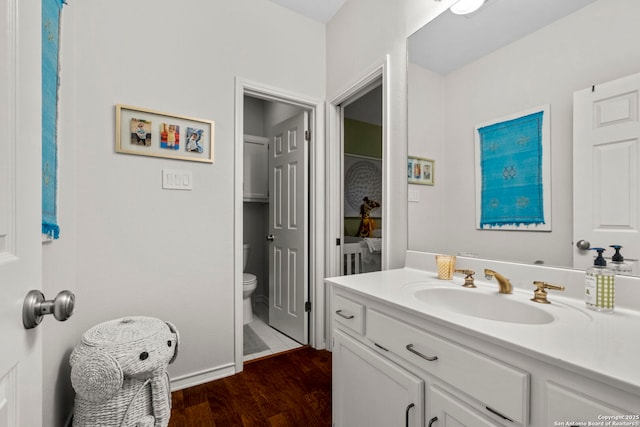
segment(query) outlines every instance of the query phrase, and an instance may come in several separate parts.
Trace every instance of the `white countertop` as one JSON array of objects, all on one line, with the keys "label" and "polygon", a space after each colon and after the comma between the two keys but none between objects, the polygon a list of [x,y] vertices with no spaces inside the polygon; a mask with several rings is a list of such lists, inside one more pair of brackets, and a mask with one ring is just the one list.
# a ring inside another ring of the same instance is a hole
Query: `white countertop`
[{"label": "white countertop", "polygon": [[416,298],[411,290],[422,286],[459,288],[464,291],[490,294],[495,292],[495,298],[510,298],[528,303],[533,294],[534,286],[529,290],[514,288],[514,293],[510,295],[499,294],[497,282],[476,279],[477,289],[461,288],[465,277],[456,275],[453,280],[439,280],[434,272],[410,268],[404,268],[365,274],[328,278],[327,282],[392,305],[433,322],[473,335],[488,341],[552,364],[581,373],[592,378],[629,391],[640,394],[640,312],[618,307],[611,313],[602,313],[586,309],[583,300],[567,297],[558,292],[549,291],[548,298],[553,304],[529,303],[555,317],[552,322],[544,324],[529,324],[505,322],[485,319],[458,313],[423,302]]}]

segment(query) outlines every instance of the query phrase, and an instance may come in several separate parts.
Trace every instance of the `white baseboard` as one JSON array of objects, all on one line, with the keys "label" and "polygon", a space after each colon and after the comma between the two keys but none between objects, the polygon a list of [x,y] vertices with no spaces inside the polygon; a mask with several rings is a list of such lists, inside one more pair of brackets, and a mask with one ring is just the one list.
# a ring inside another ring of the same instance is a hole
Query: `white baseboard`
[{"label": "white baseboard", "polygon": [[234,363],[227,364],[229,365],[224,365],[199,372],[189,374],[174,378],[171,379],[171,392],[202,384],[229,376],[234,375],[236,372]]}]

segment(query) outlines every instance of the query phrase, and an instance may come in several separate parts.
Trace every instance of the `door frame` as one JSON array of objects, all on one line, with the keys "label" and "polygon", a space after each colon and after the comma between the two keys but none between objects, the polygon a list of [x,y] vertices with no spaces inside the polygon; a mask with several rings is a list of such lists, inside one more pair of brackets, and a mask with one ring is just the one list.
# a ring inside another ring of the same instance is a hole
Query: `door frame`
[{"label": "door frame", "polygon": [[[390,243],[386,233],[390,230],[389,215],[389,192],[390,188],[389,173],[390,132],[390,106],[389,55],[385,55],[382,59],[373,64],[363,75],[352,82],[330,99],[327,104],[326,183],[328,194],[326,201],[327,229],[325,244],[326,248],[326,267],[327,277],[341,276],[341,246],[336,245],[336,239],[342,239],[343,186],[342,156],[343,152],[342,141],[343,104],[367,89],[376,86],[381,80],[382,86],[382,194],[383,202],[381,207],[382,215],[382,252],[381,256],[382,270],[389,269],[390,253]],[[330,333],[328,325],[325,329]],[[330,342],[329,336],[326,342]]]},{"label": "door frame", "polygon": [[234,302],[235,372],[243,371],[243,331],[242,294],[243,254],[242,250],[243,240],[243,174],[244,96],[248,95],[256,98],[293,105],[309,111],[310,118],[311,146],[309,150],[309,245],[308,249],[309,269],[309,297],[312,307],[309,317],[309,344],[313,347],[319,349],[325,348],[324,320],[325,293],[324,286],[324,247],[325,223],[324,219],[325,181],[325,166],[324,150],[320,142],[324,140],[324,112],[322,106],[322,101],[275,87],[237,77],[235,83],[235,138],[234,217]]}]

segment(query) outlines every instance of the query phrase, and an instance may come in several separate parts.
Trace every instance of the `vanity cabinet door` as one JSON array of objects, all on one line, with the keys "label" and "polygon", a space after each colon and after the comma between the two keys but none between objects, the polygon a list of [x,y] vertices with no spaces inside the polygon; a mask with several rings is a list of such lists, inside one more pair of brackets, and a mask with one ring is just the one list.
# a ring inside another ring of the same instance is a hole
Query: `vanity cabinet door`
[{"label": "vanity cabinet door", "polygon": [[264,137],[244,135],[243,190],[243,201],[249,201],[268,202],[268,145],[269,139]]},{"label": "vanity cabinet door", "polygon": [[427,418],[427,427],[501,427],[501,424],[493,422],[486,417],[467,406],[456,397],[437,386],[431,386],[428,393],[429,397],[429,404],[430,412]]},{"label": "vanity cabinet door", "polygon": [[424,427],[424,381],[392,362],[384,358],[339,330],[334,330],[334,343],[332,359],[332,397],[333,427],[378,427],[401,426]]}]

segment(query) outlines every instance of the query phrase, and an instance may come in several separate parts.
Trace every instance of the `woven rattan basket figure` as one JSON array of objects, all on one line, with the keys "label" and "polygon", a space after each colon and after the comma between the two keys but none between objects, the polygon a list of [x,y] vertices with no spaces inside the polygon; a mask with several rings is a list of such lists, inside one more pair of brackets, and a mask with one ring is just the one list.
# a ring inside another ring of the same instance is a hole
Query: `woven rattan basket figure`
[{"label": "woven rattan basket figure", "polygon": [[76,392],[73,427],[167,427],[170,418],[171,400],[167,365],[173,362],[177,356],[179,340],[178,331],[171,323],[149,317],[127,317],[102,323],[91,328],[82,335],[80,344],[75,348],[70,357],[72,385]]}]

